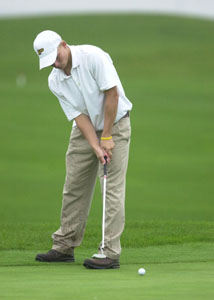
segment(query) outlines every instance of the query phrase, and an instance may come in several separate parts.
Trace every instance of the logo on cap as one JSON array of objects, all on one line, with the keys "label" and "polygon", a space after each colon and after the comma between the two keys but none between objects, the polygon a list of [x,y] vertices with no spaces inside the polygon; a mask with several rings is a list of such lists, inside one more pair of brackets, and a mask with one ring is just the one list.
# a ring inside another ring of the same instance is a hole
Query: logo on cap
[{"label": "logo on cap", "polygon": [[43,54],[41,53],[44,52],[44,48],[40,48],[42,49],[38,49],[37,51],[39,55]]}]

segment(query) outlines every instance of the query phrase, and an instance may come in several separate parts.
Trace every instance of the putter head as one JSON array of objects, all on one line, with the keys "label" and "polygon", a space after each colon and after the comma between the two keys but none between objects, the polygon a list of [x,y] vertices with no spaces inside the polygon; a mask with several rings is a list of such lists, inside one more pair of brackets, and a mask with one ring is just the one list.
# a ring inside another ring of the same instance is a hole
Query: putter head
[{"label": "putter head", "polygon": [[93,258],[102,259],[106,258],[106,255],[102,254],[95,254],[91,257]]}]

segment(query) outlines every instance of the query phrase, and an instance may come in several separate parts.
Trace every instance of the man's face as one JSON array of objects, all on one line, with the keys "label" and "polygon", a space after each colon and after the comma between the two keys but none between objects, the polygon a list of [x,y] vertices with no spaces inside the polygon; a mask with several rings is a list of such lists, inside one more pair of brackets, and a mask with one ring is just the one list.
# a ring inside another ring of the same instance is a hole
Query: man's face
[{"label": "man's face", "polygon": [[60,44],[57,50],[57,57],[55,62],[52,66],[56,68],[64,70],[66,67],[68,63],[68,55],[67,46],[63,44]]}]

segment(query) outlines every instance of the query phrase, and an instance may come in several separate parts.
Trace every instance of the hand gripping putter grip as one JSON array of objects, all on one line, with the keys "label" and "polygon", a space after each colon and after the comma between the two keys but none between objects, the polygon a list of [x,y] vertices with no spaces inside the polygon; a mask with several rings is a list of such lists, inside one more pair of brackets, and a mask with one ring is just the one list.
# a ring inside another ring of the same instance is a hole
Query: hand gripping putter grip
[{"label": "hand gripping putter grip", "polygon": [[103,252],[104,248],[105,236],[105,215],[106,197],[106,188],[107,170],[107,156],[104,156],[105,162],[104,167],[104,171],[103,188],[103,206],[102,223],[102,238],[101,247],[100,249],[101,253],[95,254],[94,253],[93,258],[106,258],[106,256]]}]

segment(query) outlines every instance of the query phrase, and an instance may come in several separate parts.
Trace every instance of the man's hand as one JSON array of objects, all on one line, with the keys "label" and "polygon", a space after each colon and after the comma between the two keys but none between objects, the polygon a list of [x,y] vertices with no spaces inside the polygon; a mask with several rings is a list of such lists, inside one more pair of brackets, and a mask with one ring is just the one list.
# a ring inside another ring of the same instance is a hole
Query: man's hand
[{"label": "man's hand", "polygon": [[102,149],[102,147],[100,146],[98,146],[94,148],[94,151],[96,155],[100,162],[104,165],[106,162],[104,158],[105,155],[107,158],[107,162],[108,164],[110,160],[106,151]]},{"label": "man's hand", "polygon": [[[86,115],[82,114],[75,118],[76,123],[78,127],[81,131],[88,141],[90,145],[94,151],[97,157],[104,166],[105,163],[104,155],[108,156],[107,152],[103,149],[99,143],[99,140],[97,136],[94,128],[91,122],[89,117]],[[109,157],[107,161],[108,163],[109,161]]]},{"label": "man's hand", "polygon": [[102,140],[102,138],[100,144],[104,152],[106,152],[107,156],[109,160],[112,158],[112,151],[114,147],[114,143],[113,139],[106,140]]}]

